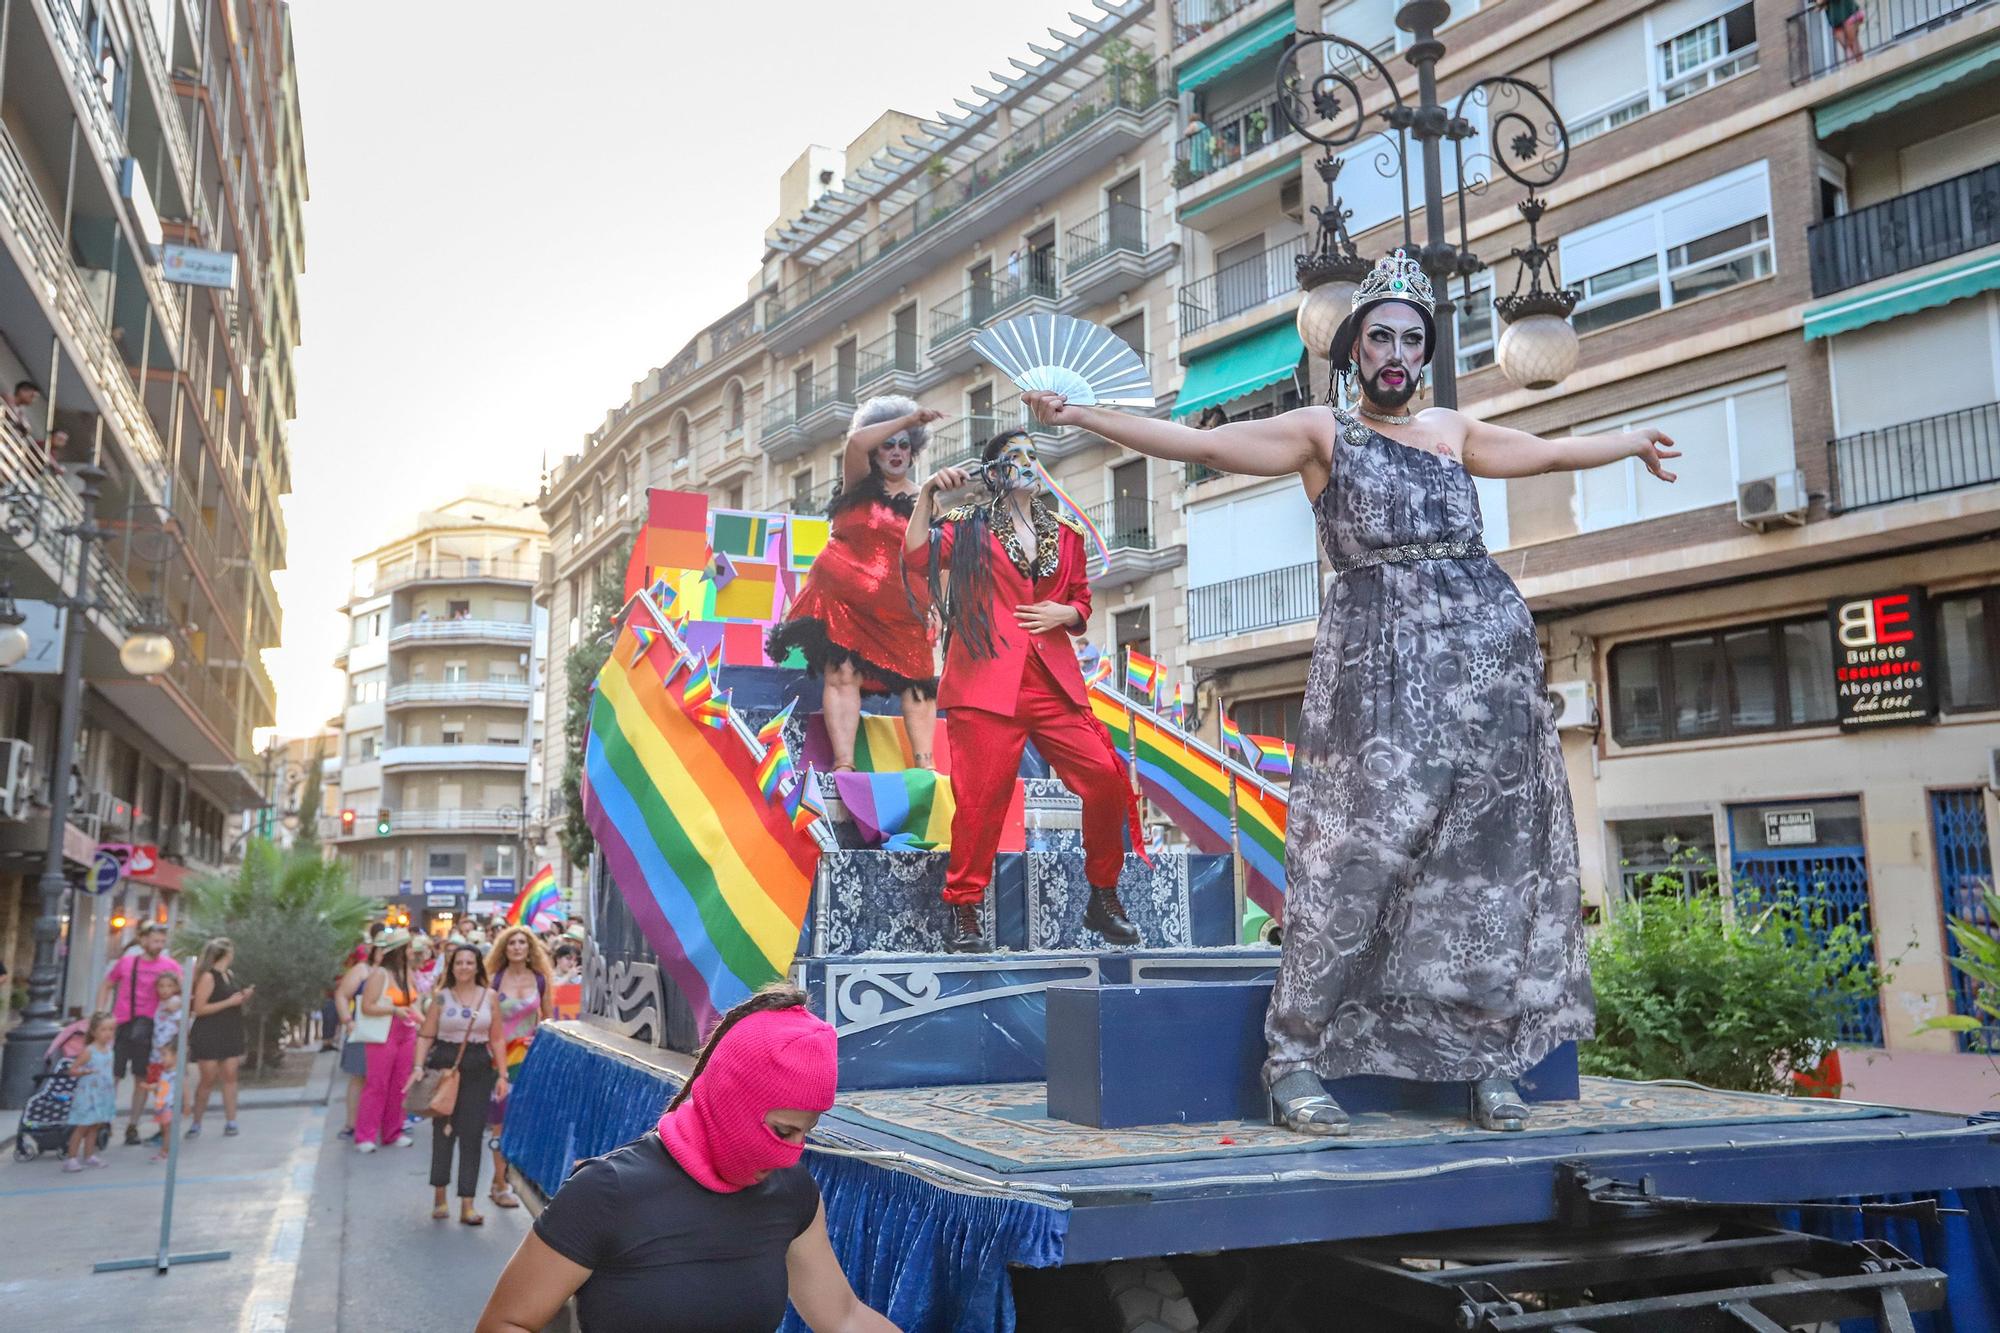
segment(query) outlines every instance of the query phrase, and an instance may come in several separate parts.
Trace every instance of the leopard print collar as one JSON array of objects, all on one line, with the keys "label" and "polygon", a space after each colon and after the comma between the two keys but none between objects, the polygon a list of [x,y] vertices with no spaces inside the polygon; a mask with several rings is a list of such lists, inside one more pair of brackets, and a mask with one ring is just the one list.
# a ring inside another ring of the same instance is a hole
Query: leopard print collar
[{"label": "leopard print collar", "polygon": [[1003,501],[997,500],[988,505],[988,524],[1011,563],[1023,574],[1038,578],[1047,577],[1055,573],[1059,562],[1060,548],[1060,527],[1052,510],[1038,500],[1031,501],[1030,508],[1032,525],[1036,536],[1036,550],[1033,562],[1020,547],[1012,516]]}]

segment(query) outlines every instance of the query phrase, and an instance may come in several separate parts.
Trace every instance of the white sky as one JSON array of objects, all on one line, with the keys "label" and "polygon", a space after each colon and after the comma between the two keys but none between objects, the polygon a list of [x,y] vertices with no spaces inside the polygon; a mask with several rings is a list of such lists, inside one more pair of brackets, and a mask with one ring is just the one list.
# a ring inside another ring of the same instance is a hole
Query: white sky
[{"label": "white sky", "polygon": [[453,499],[472,481],[535,490],[543,458],[568,454],[645,372],[669,358],[692,333],[742,300],[776,209],[777,176],[811,141],[842,147],[887,107],[932,116],[1058,25],[1079,1],[763,0],[758,3],[592,0],[560,6],[516,0],[294,0],[293,9],[308,175],[299,414],[291,433],[294,491],[287,504],[290,569],[276,576],[285,612],[283,647],[270,656],[282,733],[308,732],[340,709],[341,679],[330,663],[340,644],[350,561],[420,509]]}]

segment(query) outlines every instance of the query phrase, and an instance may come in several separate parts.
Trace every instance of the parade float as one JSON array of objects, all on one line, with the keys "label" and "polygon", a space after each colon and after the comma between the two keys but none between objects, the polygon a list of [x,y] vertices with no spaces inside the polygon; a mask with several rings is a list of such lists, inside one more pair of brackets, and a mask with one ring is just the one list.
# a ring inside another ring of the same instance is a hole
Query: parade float
[{"label": "parade float", "polygon": [[1258,1071],[1277,950],[1244,922],[1283,919],[1286,795],[1257,768],[1188,734],[1180,709],[1100,666],[1090,694],[1146,801],[1180,836],[1128,862],[1119,890],[1143,939],[1136,949],[1102,949],[1083,929],[1078,803],[1029,752],[981,918],[995,953],[947,953],[939,904],[950,810],[948,745],[919,771],[886,700],[869,700],[852,773],[832,774],[805,673],[764,656],[764,637],[826,539],[825,519],[709,509],[700,494],[654,491],[628,574],[626,604],[591,702],[585,797],[598,843],[586,895],[590,944],[582,1019],[543,1028],[513,1099],[502,1148],[528,1185],[551,1196],[576,1162],[640,1136],[687,1074],[707,1021],[769,979],[791,976],[840,1036],[840,1097],[807,1150],[837,1252],[860,1297],[908,1330],[1781,1329],[1851,1318],[1882,1329],[2000,1329],[2000,1119],[1578,1076],[1574,1048],[1562,1048],[1521,1082],[1535,1112],[1525,1133],[1480,1132],[1432,1086],[1353,1078],[1333,1089],[1356,1121],[1345,1138],[1307,1138],[1270,1125]]}]

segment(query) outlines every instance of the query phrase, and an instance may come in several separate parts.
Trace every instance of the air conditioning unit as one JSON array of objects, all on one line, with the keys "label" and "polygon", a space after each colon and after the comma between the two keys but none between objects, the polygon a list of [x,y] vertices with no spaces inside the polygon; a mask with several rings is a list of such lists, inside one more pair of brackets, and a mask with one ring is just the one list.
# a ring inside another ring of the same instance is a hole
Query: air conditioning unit
[{"label": "air conditioning unit", "polygon": [[1589,681],[1567,681],[1549,686],[1548,696],[1556,726],[1561,729],[1596,727],[1598,720],[1593,687]]},{"label": "air conditioning unit", "polygon": [[1803,471],[1793,470],[1738,484],[1737,515],[1739,523],[1761,530],[1775,523],[1804,524],[1809,503]]},{"label": "air conditioning unit", "polygon": [[19,821],[28,818],[33,788],[33,746],[21,739],[0,740],[0,818],[10,821]]}]

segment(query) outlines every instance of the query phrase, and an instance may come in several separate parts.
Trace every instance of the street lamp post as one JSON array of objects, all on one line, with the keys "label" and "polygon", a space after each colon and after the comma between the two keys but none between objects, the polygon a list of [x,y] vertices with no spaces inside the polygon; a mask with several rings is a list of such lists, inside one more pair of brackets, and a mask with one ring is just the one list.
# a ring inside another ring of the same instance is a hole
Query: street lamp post
[{"label": "street lamp post", "polygon": [[[1321,228],[1316,249],[1298,259],[1300,335],[1310,350],[1323,355],[1368,266],[1345,229],[1349,212],[1336,193],[1343,149],[1358,141],[1369,123],[1364,104],[1378,79],[1390,102],[1380,115],[1392,143],[1375,162],[1377,170],[1398,175],[1402,184],[1404,246],[1419,260],[1437,292],[1436,347],[1431,369],[1435,404],[1452,409],[1457,405],[1453,278],[1464,282],[1488,265],[1467,245],[1465,193],[1483,193],[1487,180],[1476,170],[1468,174],[1465,144],[1479,132],[1466,112],[1487,107],[1488,161],[1529,191],[1520,208],[1530,227],[1529,245],[1511,252],[1521,265],[1514,292],[1494,304],[1508,326],[1497,355],[1504,374],[1530,388],[1549,388],[1575,366],[1577,337],[1566,320],[1579,294],[1541,286],[1552,253],[1535,234],[1547,203],[1537,193],[1562,176],[1569,160],[1569,132],[1554,106],[1536,85],[1510,75],[1476,80],[1449,109],[1437,99],[1436,69],[1446,49],[1435,33],[1451,14],[1447,0],[1407,0],[1398,10],[1395,23],[1413,37],[1404,57],[1416,72],[1416,101],[1407,102],[1389,69],[1367,46],[1336,34],[1299,32],[1277,59],[1277,87],[1280,110],[1292,127],[1324,150],[1317,168],[1327,191],[1327,205],[1313,207]],[[1457,175],[1457,241],[1449,236],[1442,164],[1449,143]],[[1413,223],[1409,140],[1416,139],[1423,241],[1417,245]]]},{"label": "street lamp post", "polygon": [[[49,820],[43,869],[38,881],[38,914],[34,928],[35,950],[21,1023],[9,1033],[0,1057],[0,1108],[24,1107],[45,1050],[60,1028],[56,993],[60,976],[55,947],[61,927],[60,910],[70,883],[64,871],[64,836],[70,812],[70,772],[80,725],[83,659],[88,615],[109,609],[92,597],[92,565],[96,546],[112,534],[96,524],[96,507],[107,472],[92,463],[71,470],[79,482],[79,519],[57,530],[61,536],[75,540],[77,567],[75,592],[55,599],[65,613],[59,709],[54,750],[50,763]],[[172,665],[173,647],[156,615],[143,611],[140,620],[131,625],[120,655],[127,669],[142,675],[154,675]],[[9,594],[0,622],[18,633],[20,622]]]}]

